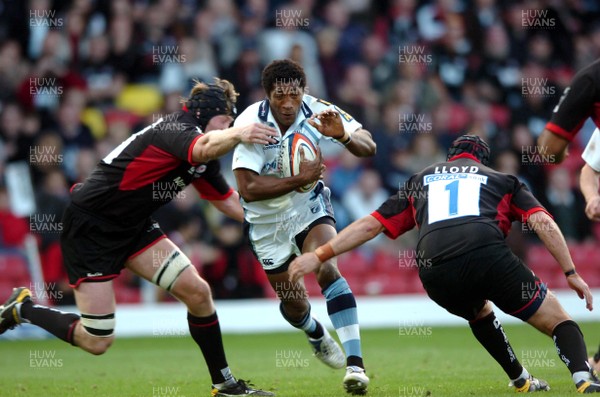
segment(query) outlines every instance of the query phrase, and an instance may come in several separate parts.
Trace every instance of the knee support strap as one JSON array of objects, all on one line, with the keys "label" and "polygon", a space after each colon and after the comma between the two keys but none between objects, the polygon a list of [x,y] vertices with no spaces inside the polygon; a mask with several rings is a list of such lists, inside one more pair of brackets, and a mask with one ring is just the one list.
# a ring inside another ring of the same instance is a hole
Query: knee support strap
[{"label": "knee support strap", "polygon": [[178,250],[174,250],[163,262],[152,278],[153,283],[168,291],[171,289],[175,282],[184,270],[189,266],[191,266],[191,261],[182,253]]},{"label": "knee support strap", "polygon": [[97,337],[109,337],[113,335],[115,326],[116,325],[115,314],[111,313],[102,315],[96,315],[81,313],[81,323],[85,331],[91,335]]}]

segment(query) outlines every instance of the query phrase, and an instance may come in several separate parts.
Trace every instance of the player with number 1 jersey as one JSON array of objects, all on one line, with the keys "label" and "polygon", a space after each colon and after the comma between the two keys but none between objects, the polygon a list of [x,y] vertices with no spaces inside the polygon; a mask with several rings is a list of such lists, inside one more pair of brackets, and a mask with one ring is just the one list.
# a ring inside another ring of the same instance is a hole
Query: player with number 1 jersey
[{"label": "player with number 1 jersey", "polygon": [[503,369],[518,393],[550,390],[547,383],[532,376],[519,362],[499,321],[495,316],[491,302],[504,312],[525,321],[553,339],[560,357],[569,369],[576,387],[580,393],[600,392],[600,384],[587,363],[585,343],[580,328],[564,310],[556,298],[552,298],[545,284],[510,250],[504,239],[513,221],[518,220],[529,225],[556,259],[565,274],[569,286],[585,299],[589,310],[593,308],[590,289],[577,273],[562,233],[552,218],[527,189],[515,176],[497,172],[489,167],[490,148],[482,139],[473,135],[463,135],[454,141],[448,151],[447,161],[429,166],[409,179],[405,185],[371,214],[356,221],[340,232],[338,236],[309,253],[295,259],[289,269],[291,280],[296,280],[323,262],[359,246],[383,232],[394,239],[416,226],[419,230],[417,250],[419,276],[429,297],[449,312],[467,320],[475,337]]}]

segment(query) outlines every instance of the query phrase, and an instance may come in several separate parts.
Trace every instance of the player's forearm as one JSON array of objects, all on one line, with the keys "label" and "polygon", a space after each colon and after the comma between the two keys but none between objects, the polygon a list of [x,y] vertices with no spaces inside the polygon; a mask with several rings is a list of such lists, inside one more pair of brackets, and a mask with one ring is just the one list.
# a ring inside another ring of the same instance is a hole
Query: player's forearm
[{"label": "player's forearm", "polygon": [[241,223],[244,219],[244,212],[239,201],[239,195],[237,192],[233,192],[227,199],[223,200],[210,200],[211,204],[218,210],[225,215]]},{"label": "player's forearm", "polygon": [[585,164],[581,171],[580,180],[580,186],[582,193],[585,198],[587,204],[593,199],[599,196],[599,181],[600,173],[597,172],[587,164]]},{"label": "player's forearm", "polygon": [[554,156],[554,162],[557,164],[561,163],[568,154],[567,147],[570,142],[566,139],[555,134],[548,129],[544,129],[542,133],[539,137],[537,143],[539,150],[540,154],[545,154],[550,156]]},{"label": "player's forearm", "polygon": [[241,127],[232,127],[227,129],[211,131],[197,140],[193,149],[192,160],[195,162],[207,162],[218,158],[230,151],[241,141]]},{"label": "player's forearm", "polygon": [[370,132],[364,129],[359,129],[352,134],[351,141],[345,147],[353,154],[358,157],[367,157],[374,156],[376,152],[376,144],[373,140]]},{"label": "player's forearm", "polygon": [[331,257],[336,256],[356,248],[379,235],[384,229],[383,225],[375,218],[371,214],[355,221],[347,227],[342,230],[339,234],[327,243],[317,249],[315,252],[321,261],[327,260]]},{"label": "player's forearm", "polygon": [[532,229],[535,231],[546,247],[557,261],[564,272],[570,271],[575,267],[569,252],[567,244],[563,235],[558,226],[550,216],[543,211],[539,211],[531,215],[527,221]]},{"label": "player's forearm", "polygon": [[238,188],[241,196],[246,202],[250,202],[271,199],[279,197],[291,192],[300,187],[310,183],[302,174],[299,174],[294,176],[285,178],[279,178],[274,176],[258,175],[254,175],[249,181],[241,182],[238,177]]}]

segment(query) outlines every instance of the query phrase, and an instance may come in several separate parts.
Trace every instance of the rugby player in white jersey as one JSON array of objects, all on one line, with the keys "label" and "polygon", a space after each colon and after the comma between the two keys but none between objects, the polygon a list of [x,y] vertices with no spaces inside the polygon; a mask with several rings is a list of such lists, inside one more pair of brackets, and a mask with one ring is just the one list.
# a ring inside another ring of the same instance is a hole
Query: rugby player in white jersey
[{"label": "rugby player in white jersey", "polygon": [[[246,230],[254,252],[266,273],[271,285],[280,299],[281,314],[293,326],[305,332],[316,356],[332,368],[346,368],[343,385],[350,394],[365,394],[369,380],[365,373],[362,357],[356,303],[350,287],[337,268],[335,260],[325,261],[314,273],[326,299],[328,313],[345,350],[345,355],[323,325],[313,317],[303,282],[290,284],[287,269],[293,258],[305,252],[310,252],[336,235],[329,190],[320,179],[324,168],[319,151],[316,160],[302,163],[299,174],[289,177],[281,176],[280,149],[282,140],[294,133],[304,134],[316,147],[322,137],[336,140],[354,155],[361,157],[374,156],[376,148],[370,133],[351,116],[331,103],[305,94],[306,76],[301,66],[290,60],[275,60],[265,67],[262,74],[262,84],[267,98],[250,106],[240,114],[235,123],[261,122],[277,129],[280,135],[274,144],[239,143],[234,152],[233,168],[245,214]],[[318,180],[311,191],[304,193],[296,189]]]}]

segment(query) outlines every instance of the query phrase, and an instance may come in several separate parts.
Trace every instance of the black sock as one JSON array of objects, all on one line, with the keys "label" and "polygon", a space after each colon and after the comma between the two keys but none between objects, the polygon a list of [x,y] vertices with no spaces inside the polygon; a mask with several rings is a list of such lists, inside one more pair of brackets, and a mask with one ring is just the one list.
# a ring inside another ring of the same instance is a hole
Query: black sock
[{"label": "black sock", "polygon": [[225,355],[220,327],[216,312],[211,315],[206,317],[196,317],[188,312],[188,323],[191,336],[201,349],[203,355],[210,373],[213,384],[223,383],[233,378],[229,370]]},{"label": "black sock", "polygon": [[493,312],[483,318],[469,323],[472,331],[474,335],[480,343],[488,352],[501,366],[510,379],[516,379],[522,374],[523,368],[515,355],[506,335],[500,323]]},{"label": "black sock", "polygon": [[593,358],[594,362],[596,362],[596,363],[600,361],[600,345],[597,351],[594,355]]},{"label": "black sock", "polygon": [[28,301],[21,304],[20,310],[20,314],[22,318],[37,326],[42,328],[59,338],[73,345],[74,330],[76,325],[80,318],[78,314],[64,312]]},{"label": "black sock", "polygon": [[587,351],[581,330],[577,324],[571,320],[567,320],[557,325],[553,331],[553,338],[559,357],[567,366],[571,374],[582,371],[589,371],[587,356]]},{"label": "black sock", "polygon": [[352,355],[347,357],[347,366],[357,366],[364,369],[364,366],[362,357]]},{"label": "black sock", "polygon": [[306,332],[306,333],[310,338],[315,339],[319,339],[324,336],[324,333],[322,325],[319,322],[315,320],[316,324],[316,327],[314,331],[310,332]]}]

